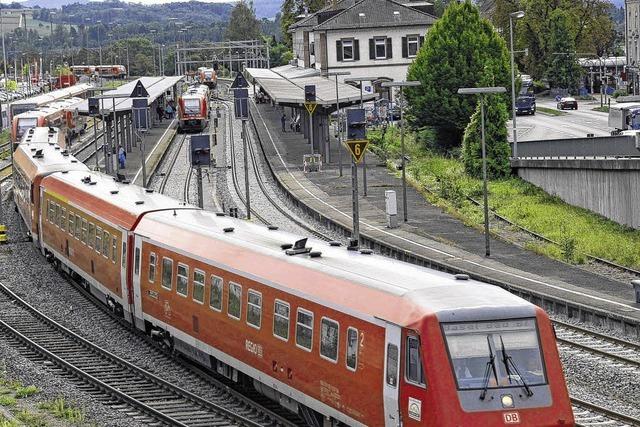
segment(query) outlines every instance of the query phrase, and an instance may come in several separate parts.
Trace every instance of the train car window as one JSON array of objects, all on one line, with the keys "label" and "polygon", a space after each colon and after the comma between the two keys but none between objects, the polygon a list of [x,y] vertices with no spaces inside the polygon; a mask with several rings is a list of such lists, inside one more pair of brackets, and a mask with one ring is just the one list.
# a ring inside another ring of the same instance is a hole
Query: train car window
[{"label": "train car window", "polygon": [[83,218],[82,220],[81,241],[85,244],[87,244],[87,236],[88,222],[87,220]]},{"label": "train car window", "polygon": [[388,344],[387,349],[387,361],[386,380],[387,384],[393,387],[397,387],[398,380],[397,375],[399,354],[398,353],[398,347],[393,344]]},{"label": "train car window", "polygon": [[328,318],[321,318],[320,356],[337,364],[338,357],[339,329],[338,322]]},{"label": "train car window", "polygon": [[176,290],[179,295],[187,297],[188,291],[188,267],[183,264],[178,264],[177,273],[177,285]]},{"label": "train car window", "polygon": [[262,298],[262,295],[258,292],[251,290],[248,291],[247,310],[247,322],[249,325],[260,329],[261,325]]},{"label": "train car window", "polygon": [[123,241],[122,244],[122,255],[121,260],[122,268],[125,268],[126,266],[126,262],[127,246],[125,241]]},{"label": "train car window", "polygon": [[228,305],[227,310],[229,316],[238,320],[241,318],[242,287],[238,284],[231,282],[229,284],[229,290]]},{"label": "train car window", "polygon": [[60,221],[60,226],[63,231],[66,231],[67,219],[66,214],[66,210],[65,208],[61,208]]},{"label": "train car window", "polygon": [[102,249],[102,253],[104,257],[109,258],[109,250],[110,238],[110,234],[106,229],[103,233]]},{"label": "train car window", "polygon": [[211,286],[209,300],[209,307],[217,311],[222,311],[223,289],[223,282],[222,278],[211,275]]},{"label": "train car window", "polygon": [[193,276],[193,285],[192,298],[196,301],[200,303],[204,303],[205,274],[203,271],[195,269]]},{"label": "train car window", "polygon": [[289,336],[290,308],[290,305],[284,301],[276,300],[274,306],[274,319],[273,332],[274,336],[288,342]]},{"label": "train car window", "polygon": [[134,274],[139,275],[140,269],[140,248],[138,247],[135,248],[134,261]]},{"label": "train car window", "polygon": [[357,368],[358,346],[358,330],[350,326],[347,331],[346,344],[346,365],[349,370],[355,371]]},{"label": "train car window", "polygon": [[95,242],[95,249],[99,254],[102,248],[102,228],[97,226],[96,225]]},{"label": "train car window", "polygon": [[88,234],[87,241],[88,245],[90,248],[94,248],[95,238],[95,226],[93,223],[89,223],[88,228]]},{"label": "train car window", "polygon": [[162,264],[162,281],[161,286],[168,290],[172,290],[173,266],[173,260],[163,257]]},{"label": "train car window", "polygon": [[312,351],[313,333],[313,318],[314,316],[312,312],[299,308],[297,310],[296,335],[296,345],[308,351]]},{"label": "train car window", "polygon": [[420,351],[420,340],[414,336],[407,336],[405,355],[406,353],[405,370],[405,375],[407,382],[423,386],[425,385],[424,376]]},{"label": "train car window", "polygon": [[111,238],[112,247],[111,254],[112,262],[115,263],[116,263],[117,259],[117,237],[114,235],[112,235]]},{"label": "train car window", "polygon": [[55,225],[59,227],[60,225],[60,208],[58,204],[56,203],[54,203],[54,221]]},{"label": "train car window", "polygon": [[81,229],[82,219],[80,216],[76,216],[75,221],[75,238],[79,240],[81,239]]},{"label": "train car window", "polygon": [[47,199],[46,204],[46,213],[47,221],[50,222],[51,222],[51,216],[52,218],[51,209],[51,204],[50,200]]},{"label": "train car window", "polygon": [[69,234],[73,236],[75,227],[75,215],[70,210],[68,218],[68,230]]},{"label": "train car window", "polygon": [[152,283],[155,283],[156,268],[156,254],[152,252],[151,252],[149,256],[149,266],[148,277],[148,281]]}]

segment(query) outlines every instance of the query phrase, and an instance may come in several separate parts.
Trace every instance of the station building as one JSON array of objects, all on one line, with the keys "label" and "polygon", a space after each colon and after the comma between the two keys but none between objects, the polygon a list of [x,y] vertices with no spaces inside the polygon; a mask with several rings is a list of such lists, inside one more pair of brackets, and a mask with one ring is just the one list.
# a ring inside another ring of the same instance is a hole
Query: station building
[{"label": "station building", "polygon": [[295,65],[302,68],[312,68],[324,73],[349,71],[351,75],[341,76],[339,80],[349,82],[350,78],[372,77],[372,81],[363,82],[363,90],[369,94],[378,93],[380,98],[390,98],[389,89],[380,87],[382,82],[405,80],[409,65],[416,56],[426,33],[436,20],[431,3],[419,0],[344,0],[337,1],[315,13],[303,17],[289,27],[292,34]]}]

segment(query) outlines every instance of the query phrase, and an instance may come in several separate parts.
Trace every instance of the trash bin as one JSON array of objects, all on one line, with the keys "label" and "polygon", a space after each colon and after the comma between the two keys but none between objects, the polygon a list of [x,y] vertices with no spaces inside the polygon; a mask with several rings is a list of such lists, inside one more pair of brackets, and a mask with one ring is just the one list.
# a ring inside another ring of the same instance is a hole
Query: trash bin
[{"label": "trash bin", "polygon": [[640,304],[640,280],[632,280],[631,283],[634,289],[635,297],[635,302]]}]

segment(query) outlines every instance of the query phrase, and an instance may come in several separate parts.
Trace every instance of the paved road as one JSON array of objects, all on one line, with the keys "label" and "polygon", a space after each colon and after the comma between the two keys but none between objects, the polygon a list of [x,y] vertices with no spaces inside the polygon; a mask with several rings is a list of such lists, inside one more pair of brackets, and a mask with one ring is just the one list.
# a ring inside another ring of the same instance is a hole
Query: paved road
[{"label": "paved road", "polygon": [[[592,133],[596,136],[609,136],[611,130],[607,124],[608,114],[591,110],[599,105],[599,102],[591,101],[579,101],[578,110],[565,110],[565,114],[557,116],[537,112],[534,116],[518,116],[517,120],[518,134],[519,141],[546,139],[585,137],[588,133]],[[551,99],[537,99],[537,106],[556,109],[556,102]],[[511,129],[511,120],[507,123],[510,131],[509,139],[512,140]]]}]

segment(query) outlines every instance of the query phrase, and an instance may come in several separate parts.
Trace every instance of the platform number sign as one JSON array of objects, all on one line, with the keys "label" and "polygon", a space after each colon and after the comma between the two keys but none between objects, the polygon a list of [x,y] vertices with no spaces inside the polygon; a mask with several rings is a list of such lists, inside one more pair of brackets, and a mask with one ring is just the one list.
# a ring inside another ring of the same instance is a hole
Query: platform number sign
[{"label": "platform number sign", "polygon": [[356,163],[360,163],[362,160],[369,142],[368,140],[348,140],[344,142],[351,153],[353,158]]},{"label": "platform number sign", "polygon": [[366,126],[365,113],[364,109],[358,109],[351,109],[347,110],[347,137],[345,144],[351,153],[353,158],[356,163],[360,163],[364,156],[367,146],[369,142],[366,138]]}]

